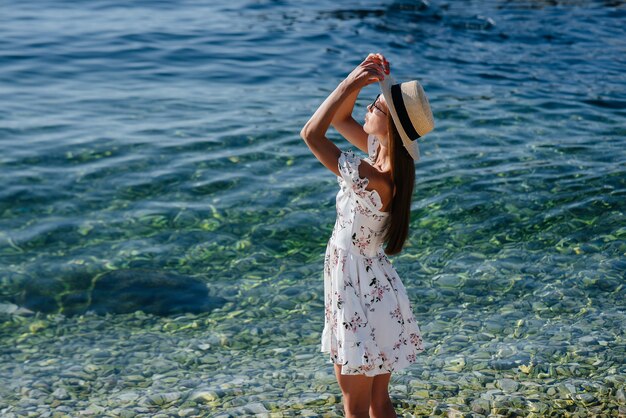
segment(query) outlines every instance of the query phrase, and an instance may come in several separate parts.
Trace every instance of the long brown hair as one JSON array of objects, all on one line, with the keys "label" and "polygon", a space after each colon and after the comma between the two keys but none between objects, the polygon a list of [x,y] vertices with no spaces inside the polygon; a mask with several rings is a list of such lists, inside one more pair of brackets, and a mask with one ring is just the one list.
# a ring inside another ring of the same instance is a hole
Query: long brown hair
[{"label": "long brown hair", "polygon": [[384,251],[386,255],[391,255],[398,254],[402,249],[408,235],[410,218],[410,212],[415,179],[415,162],[408,153],[403,144],[399,133],[389,111],[388,122],[389,152],[392,172],[392,176],[395,187],[395,195],[393,196],[387,229],[384,239],[387,245]]}]

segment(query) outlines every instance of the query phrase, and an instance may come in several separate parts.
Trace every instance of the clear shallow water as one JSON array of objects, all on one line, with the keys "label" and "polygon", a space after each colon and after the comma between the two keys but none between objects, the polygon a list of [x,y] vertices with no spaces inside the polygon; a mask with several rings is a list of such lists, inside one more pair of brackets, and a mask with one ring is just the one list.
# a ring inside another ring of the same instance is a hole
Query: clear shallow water
[{"label": "clear shallow water", "polygon": [[[323,322],[322,255],[334,223],[336,180],[312,155],[297,133],[336,84],[371,51],[385,52],[397,80],[420,79],[430,98],[438,128],[421,143],[409,240],[402,254],[392,259],[409,292],[427,349],[412,368],[392,377],[392,397],[399,413],[443,415],[457,411],[504,415],[512,411],[558,416],[624,412],[624,273],[626,269],[625,39],[623,2],[356,2],[304,4],[293,2],[92,2],[49,1],[35,4],[10,4],[0,16],[0,300],[32,309],[36,314],[2,316],[0,394],[9,412],[58,410],[73,414],[88,407],[133,410],[140,415],[194,408],[192,415],[249,414],[267,409],[290,415],[342,414],[338,388],[326,357],[318,351]],[[108,270],[130,270],[146,281],[157,271],[193,276],[208,284],[210,295],[228,301],[211,312],[170,315],[88,313],[95,279]],[[354,115],[360,119],[376,90],[372,85],[359,99]],[[334,132],[330,135],[343,150],[351,147]]]}]

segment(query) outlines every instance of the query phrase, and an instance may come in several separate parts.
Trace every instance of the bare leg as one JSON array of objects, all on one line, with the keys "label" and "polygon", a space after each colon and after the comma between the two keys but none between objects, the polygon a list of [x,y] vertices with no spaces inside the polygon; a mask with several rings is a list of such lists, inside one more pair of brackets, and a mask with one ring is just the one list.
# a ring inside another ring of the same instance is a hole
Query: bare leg
[{"label": "bare leg", "polygon": [[343,395],[344,410],[346,418],[369,418],[369,409],[371,398],[374,377],[370,377],[363,375],[341,375],[341,365],[335,364],[335,373]]},{"label": "bare leg", "polygon": [[371,403],[370,404],[369,413],[371,418],[397,418],[394,408],[389,396],[388,387],[391,377],[391,373],[376,375],[373,382],[372,387]]}]

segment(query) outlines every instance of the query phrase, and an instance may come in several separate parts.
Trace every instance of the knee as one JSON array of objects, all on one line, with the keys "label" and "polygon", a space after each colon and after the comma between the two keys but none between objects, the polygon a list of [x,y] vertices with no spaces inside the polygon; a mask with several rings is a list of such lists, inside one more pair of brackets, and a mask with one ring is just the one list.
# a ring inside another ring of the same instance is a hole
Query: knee
[{"label": "knee", "polygon": [[392,404],[390,398],[388,394],[387,394],[379,396],[373,397],[372,397],[370,401],[370,407],[374,409],[379,408],[383,408],[387,407]]},{"label": "knee", "polygon": [[345,411],[346,418],[370,418],[369,411],[369,409],[364,410],[362,409],[354,409],[346,408]]},{"label": "knee", "polygon": [[364,406],[361,404],[357,405],[353,405],[348,402],[344,403],[344,407],[346,418],[369,418],[369,406]]},{"label": "knee", "polygon": [[370,403],[370,413],[372,418],[380,418],[395,417],[393,405],[389,397],[387,397],[380,399],[372,399]]}]

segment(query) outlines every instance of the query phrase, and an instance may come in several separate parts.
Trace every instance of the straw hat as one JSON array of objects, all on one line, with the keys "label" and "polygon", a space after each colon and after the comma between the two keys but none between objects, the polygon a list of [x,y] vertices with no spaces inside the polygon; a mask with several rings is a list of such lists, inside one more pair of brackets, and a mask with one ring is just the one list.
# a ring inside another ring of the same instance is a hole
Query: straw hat
[{"label": "straw hat", "polygon": [[387,75],[380,83],[382,92],[393,119],[396,127],[408,152],[415,162],[420,159],[420,154],[417,139],[425,135],[429,132],[434,129],[434,121],[427,97],[422,87],[417,80],[396,84],[391,76]]}]

